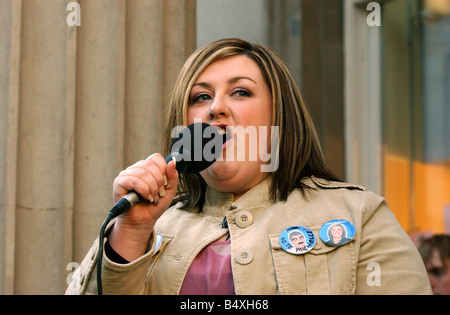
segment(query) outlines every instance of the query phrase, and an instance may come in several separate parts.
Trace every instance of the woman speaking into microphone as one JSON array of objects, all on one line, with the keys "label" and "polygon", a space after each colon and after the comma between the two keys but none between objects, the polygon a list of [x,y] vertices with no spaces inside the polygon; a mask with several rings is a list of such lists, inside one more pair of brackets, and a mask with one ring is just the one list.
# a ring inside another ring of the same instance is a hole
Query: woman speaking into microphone
[{"label": "woman speaking into microphone", "polygon": [[[113,186],[114,201],[118,201],[130,191],[136,191],[142,200],[110,223],[105,232],[101,280],[104,294],[190,294],[194,295],[245,294],[427,294],[431,292],[424,265],[415,247],[388,207],[384,199],[363,187],[342,182],[327,169],[313,123],[297,86],[283,61],[267,48],[238,39],[223,39],[199,48],[185,63],[176,82],[166,117],[165,143],[169,152],[173,128],[199,122],[207,123],[228,136],[217,161],[199,173],[178,173],[173,161],[167,163],[162,155],[154,154],[122,171],[115,180]],[[67,294],[97,294],[95,271],[98,246],[96,241],[74,275]],[[329,242],[327,229],[337,222],[345,229],[345,242]]]}]

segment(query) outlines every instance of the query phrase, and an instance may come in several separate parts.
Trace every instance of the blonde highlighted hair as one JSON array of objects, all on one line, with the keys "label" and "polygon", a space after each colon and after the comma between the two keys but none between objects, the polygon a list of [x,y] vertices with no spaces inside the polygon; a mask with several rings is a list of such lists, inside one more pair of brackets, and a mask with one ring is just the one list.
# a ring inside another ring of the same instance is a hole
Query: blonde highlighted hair
[{"label": "blonde highlighted hair", "polygon": [[[256,62],[260,69],[271,94],[272,100],[272,124],[279,127],[279,168],[269,175],[271,179],[271,198],[273,202],[286,200],[290,192],[297,188],[302,190],[306,188],[301,184],[301,179],[312,175],[330,180],[338,180],[334,174],[328,170],[325,164],[317,133],[305,103],[293,78],[284,62],[274,53],[265,47],[234,38],[215,41],[200,48],[191,55],[183,66],[176,82],[166,114],[165,134],[166,154],[168,154],[172,140],[171,132],[174,127],[186,124],[187,110],[190,103],[190,92],[199,75],[212,63],[221,59],[237,55],[244,55]],[[180,174],[180,191],[188,195],[187,209],[203,201],[206,184],[199,174],[187,174]]]}]

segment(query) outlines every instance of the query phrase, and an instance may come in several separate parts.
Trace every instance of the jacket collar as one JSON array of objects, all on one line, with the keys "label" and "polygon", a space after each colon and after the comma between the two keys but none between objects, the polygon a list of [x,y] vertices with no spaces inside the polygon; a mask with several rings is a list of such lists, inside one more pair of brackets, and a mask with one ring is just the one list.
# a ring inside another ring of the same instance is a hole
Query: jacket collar
[{"label": "jacket collar", "polygon": [[237,200],[233,202],[233,193],[216,191],[208,186],[205,195],[205,203],[203,207],[203,213],[212,215],[223,216],[230,210],[239,209],[243,209],[255,206],[264,203],[270,202],[270,179],[267,178],[256,185],[244,194]]}]

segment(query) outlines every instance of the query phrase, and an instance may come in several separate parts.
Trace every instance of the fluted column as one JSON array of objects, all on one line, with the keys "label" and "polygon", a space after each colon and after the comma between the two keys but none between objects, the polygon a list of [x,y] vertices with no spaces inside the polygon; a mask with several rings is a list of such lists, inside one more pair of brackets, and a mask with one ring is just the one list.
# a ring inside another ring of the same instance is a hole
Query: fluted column
[{"label": "fluted column", "polygon": [[68,45],[71,40],[71,34],[61,17],[65,17],[66,7],[65,1],[43,0],[38,2],[30,0],[23,0],[20,19],[21,23],[20,50],[20,67],[18,85],[18,129],[16,165],[15,220],[14,265],[14,293],[20,294],[31,293],[60,293],[64,277],[65,217],[71,207],[65,201],[73,194],[70,181],[72,174],[65,168],[70,164],[71,154],[66,149],[71,147],[73,136],[73,126],[69,121],[73,121],[73,82],[68,76],[73,65],[69,59]]},{"label": "fluted column", "polygon": [[125,165],[133,164],[136,160],[145,158],[151,153],[161,151],[163,146],[160,135],[162,124],[161,116],[168,101],[176,76],[185,60],[195,50],[195,0],[128,0],[127,5],[126,72],[126,95],[124,161]]},{"label": "fluted column", "polygon": [[112,182],[122,165],[123,147],[123,120],[125,85],[125,28],[126,6],[125,0],[92,1],[80,1],[81,11],[81,25],[78,29],[77,44],[77,97],[75,125],[75,177],[74,189],[75,193],[74,206],[74,261],[80,262],[83,254],[91,244],[94,236],[112,201],[111,186]]},{"label": "fluted column", "polygon": [[14,280],[15,219],[17,153],[18,133],[19,85],[20,45],[21,17],[22,1],[0,1],[0,40],[1,44],[0,49],[0,294],[13,294]]}]

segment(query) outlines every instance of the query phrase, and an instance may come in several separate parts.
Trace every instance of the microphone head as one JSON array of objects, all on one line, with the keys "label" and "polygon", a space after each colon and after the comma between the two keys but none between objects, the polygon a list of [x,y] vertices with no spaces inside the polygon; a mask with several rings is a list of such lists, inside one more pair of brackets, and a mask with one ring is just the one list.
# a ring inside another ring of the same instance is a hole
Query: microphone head
[{"label": "microphone head", "polygon": [[182,129],[174,138],[171,145],[171,156],[176,158],[176,168],[179,173],[184,172],[193,173],[197,173],[205,169],[214,163],[222,151],[222,146],[224,142],[224,136],[219,134],[216,128],[206,123],[194,123]]}]

